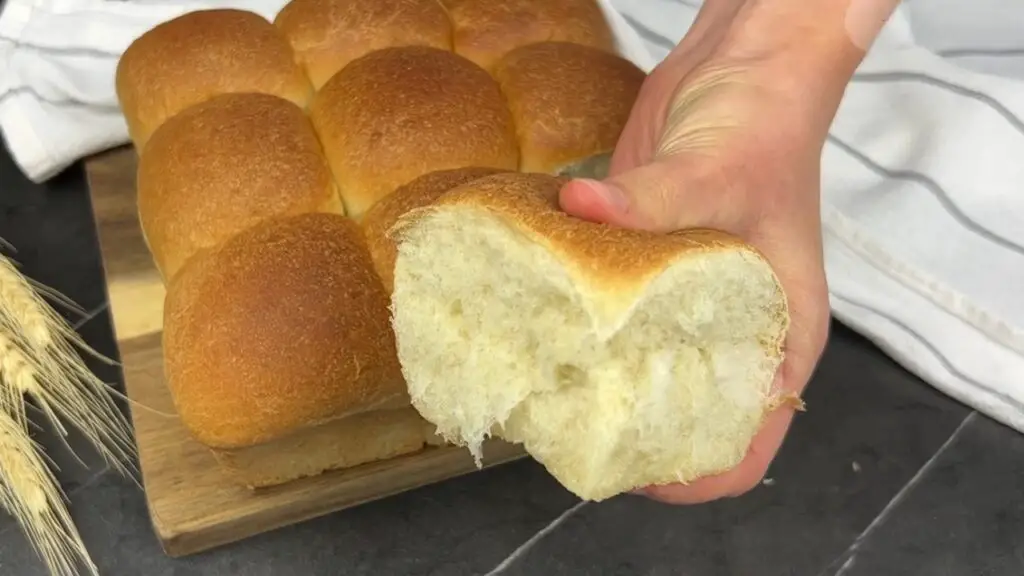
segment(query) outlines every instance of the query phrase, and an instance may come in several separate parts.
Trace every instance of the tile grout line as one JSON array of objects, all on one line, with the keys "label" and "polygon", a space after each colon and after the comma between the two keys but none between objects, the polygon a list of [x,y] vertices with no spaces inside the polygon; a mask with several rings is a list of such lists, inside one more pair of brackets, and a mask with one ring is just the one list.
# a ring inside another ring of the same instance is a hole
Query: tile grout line
[{"label": "tile grout line", "polygon": [[515,550],[492,570],[488,572],[485,576],[495,576],[501,574],[508,568],[519,558],[531,549],[536,544],[579,510],[589,503],[589,501],[584,500],[577,503],[565,511],[546,526],[540,530]]},{"label": "tile grout line", "polygon": [[109,305],[109,301],[104,301],[103,303],[92,310],[87,312],[85,316],[77,321],[72,325],[72,329],[77,331],[101,313],[107,309]]},{"label": "tile grout line", "polygon": [[938,449],[897,493],[882,510],[856,538],[846,550],[840,554],[821,571],[818,576],[822,576],[837,562],[845,557],[849,556],[834,574],[834,576],[844,576],[854,565],[857,552],[874,530],[884,523],[895,509],[906,497],[924,478],[933,467],[940,457],[955,441],[967,426],[978,415],[978,411],[972,410]]}]

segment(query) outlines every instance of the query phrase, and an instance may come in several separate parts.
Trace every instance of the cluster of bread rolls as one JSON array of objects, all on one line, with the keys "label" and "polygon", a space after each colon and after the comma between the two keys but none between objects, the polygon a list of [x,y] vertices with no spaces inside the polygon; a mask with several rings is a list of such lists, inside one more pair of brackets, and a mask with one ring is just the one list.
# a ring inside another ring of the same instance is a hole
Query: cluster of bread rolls
[{"label": "cluster of bread rolls", "polygon": [[414,452],[436,442],[434,428],[410,405],[388,311],[396,249],[387,231],[408,212],[428,205],[451,188],[498,173],[601,174],[644,78],[644,72],[616,54],[614,39],[595,0],[292,0],[272,22],[252,12],[226,9],[191,12],[161,24],[136,39],[119,60],[116,89],[139,158],[137,186],[139,216],[145,239],[167,288],[164,323],[165,372],[176,407],[184,426],[248,486],[263,486]]}]

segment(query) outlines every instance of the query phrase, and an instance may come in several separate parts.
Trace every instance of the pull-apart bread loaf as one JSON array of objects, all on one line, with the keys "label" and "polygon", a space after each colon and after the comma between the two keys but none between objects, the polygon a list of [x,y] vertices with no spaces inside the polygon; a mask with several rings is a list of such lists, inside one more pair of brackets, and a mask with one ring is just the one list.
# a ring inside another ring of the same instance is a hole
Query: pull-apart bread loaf
[{"label": "pull-apart bread loaf", "polygon": [[116,90],[132,141],[140,151],[153,132],[167,119],[188,107],[220,94],[239,92],[258,92],[280,96],[304,108],[312,93],[309,81],[295,62],[291,48],[272,23],[254,13],[230,8],[190,12],[158,25],[135,40],[120,57],[116,74]]},{"label": "pull-apart bread loaf", "polygon": [[508,102],[517,129],[521,171],[602,178],[607,174],[610,156],[627,121],[646,74],[632,63],[617,55],[590,47],[564,42],[541,42],[514,49],[499,61],[494,71]]},{"label": "pull-apart bread loaf", "polygon": [[453,22],[454,51],[488,70],[503,56],[514,49],[529,44],[546,41],[563,41],[610,51],[615,50],[615,40],[596,0],[442,0]]},{"label": "pull-apart bread loaf", "polygon": [[564,485],[583,499],[600,500],[640,486],[687,481],[731,469],[741,461],[767,413],[783,400],[771,389],[788,325],[786,297],[770,265],[755,249],[728,235],[703,229],[664,235],[608,227],[572,218],[558,209],[556,194],[564,180],[544,175],[515,173],[486,176],[454,189],[427,207],[410,212],[398,222],[392,310],[398,353],[413,404],[446,440],[465,445],[478,457],[483,438],[492,434],[522,445]]},{"label": "pull-apart bread loaf", "polygon": [[348,215],[359,220],[371,205],[403,184],[432,171],[474,166],[514,170],[518,168],[518,153],[513,121],[497,82],[482,69],[471,62],[450,52],[430,47],[414,46],[377,50],[353,61],[331,78],[315,96],[311,106],[311,117],[337,182]]},{"label": "pull-apart bread loaf", "polygon": [[166,280],[171,278],[186,261],[201,250],[211,248],[268,217],[323,211],[344,213],[335,184],[310,121],[298,106],[277,96],[251,93],[224,94],[191,107],[171,118],[154,133],[138,162],[137,195],[141,227],[158,269]]},{"label": "pull-apart bread loaf", "polygon": [[164,345],[166,377],[184,427],[250,486],[262,486],[420,450],[432,433],[409,403],[388,322],[388,297],[374,271],[359,226],[343,216],[320,213],[270,219],[236,235],[216,249],[193,258],[170,283],[165,304]]},{"label": "pull-apart bread loaf", "polygon": [[300,63],[316,89],[320,88],[338,71],[353,60],[375,50],[397,46],[418,45],[451,50],[452,36],[451,21],[438,0],[291,0],[277,15],[274,22],[289,40]]},{"label": "pull-apart bread loaf", "polygon": [[377,272],[389,294],[393,287],[393,271],[396,252],[395,242],[390,233],[394,225],[408,212],[428,206],[449,190],[478,178],[507,171],[490,168],[475,168],[471,167],[433,172],[420,177],[401,187],[371,207],[361,222]]},{"label": "pull-apart bread loaf", "polygon": [[437,431],[480,454],[480,443],[490,432],[523,445],[568,487],[597,499],[637,484],[697,477],[735,464],[771,399],[768,374],[777,364],[785,317],[781,293],[764,261],[742,243],[710,232],[658,237],[577,222],[558,212],[550,196],[561,180],[531,172],[600,176],[644,75],[613,53],[615,42],[595,0],[291,0],[274,20],[234,9],[199,10],[162,23],[133,41],[117,65],[116,90],[139,158],[137,187],[140,224],[165,286],[163,341],[166,379],[183,426],[246,486],[259,487],[408,454],[442,442]]}]

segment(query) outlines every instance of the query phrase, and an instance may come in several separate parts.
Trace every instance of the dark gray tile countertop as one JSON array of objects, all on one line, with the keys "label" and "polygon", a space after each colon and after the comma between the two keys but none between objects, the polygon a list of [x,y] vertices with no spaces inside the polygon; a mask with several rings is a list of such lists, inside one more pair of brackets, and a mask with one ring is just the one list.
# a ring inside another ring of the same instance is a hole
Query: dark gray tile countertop
[{"label": "dark gray tile countertop", "polygon": [[[452,576],[494,574],[534,576],[562,575],[735,576],[1019,576],[1024,574],[1024,437],[939,394],[894,364],[869,343],[836,323],[826,355],[806,395],[809,411],[799,416],[764,485],[744,497],[695,507],[668,507],[630,495],[582,506],[532,461],[522,461],[396,496],[184,559],[165,557],[151,531],[143,493],[129,481],[101,468],[87,452],[82,466],[45,430],[38,438],[61,469],[58,474],[69,496],[73,517],[104,576],[290,575]],[[108,316],[96,239],[82,171],[78,166],[43,186],[32,185],[19,174],[5,151],[0,156],[0,236],[20,250],[16,256],[31,277],[65,293],[91,313],[72,320],[90,344],[106,354],[117,355]],[[12,520],[0,514],[0,575],[43,576],[43,569]],[[120,381],[118,369],[100,365],[97,372],[112,383]]]}]

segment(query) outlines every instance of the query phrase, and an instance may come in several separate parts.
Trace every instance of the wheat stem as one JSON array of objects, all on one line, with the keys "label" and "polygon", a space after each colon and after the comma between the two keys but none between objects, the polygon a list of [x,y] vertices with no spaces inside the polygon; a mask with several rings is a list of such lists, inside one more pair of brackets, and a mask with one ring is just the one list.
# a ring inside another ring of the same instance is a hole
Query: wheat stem
[{"label": "wheat stem", "polygon": [[128,475],[135,456],[129,422],[111,397],[112,390],[89,370],[78,350],[112,363],[87,345],[59,314],[44,300],[44,296],[77,310],[81,310],[63,296],[26,278],[6,256],[0,253],[0,506],[14,517],[53,576],[74,576],[77,566],[83,566],[92,576],[98,573],[72,521],[59,486],[40,448],[31,440],[26,409],[27,398],[31,398],[67,445],[65,423],[78,429],[112,468]]},{"label": "wheat stem", "polygon": [[16,520],[28,537],[30,543],[54,576],[74,576],[81,573],[74,568],[80,565],[91,575],[98,575],[98,571],[76,529],[68,511],[57,481],[41,454],[39,447],[31,440],[26,429],[8,414],[0,412],[0,503]]},{"label": "wheat stem", "polygon": [[[0,352],[14,348],[10,342],[20,343],[21,354],[5,363],[6,356],[0,356],[0,371],[7,375],[4,380],[15,389],[0,396],[27,395],[33,398],[62,437],[67,433],[62,421],[66,421],[81,432],[112,468],[129,475],[134,450],[129,423],[110,395],[107,384],[93,374],[76,351],[76,347],[103,359],[100,354],[91,349],[40,296],[9,259],[0,254],[0,327],[15,337],[0,341]],[[3,369],[17,361],[18,379]]]}]

